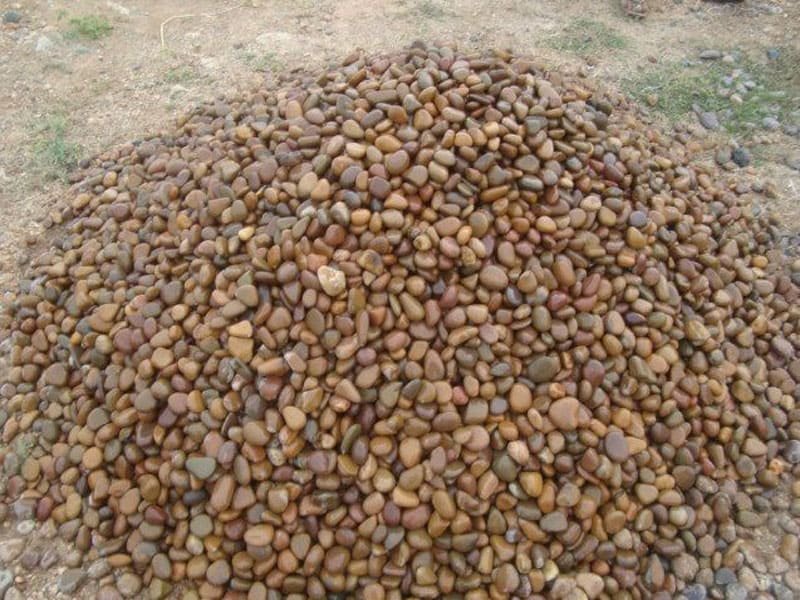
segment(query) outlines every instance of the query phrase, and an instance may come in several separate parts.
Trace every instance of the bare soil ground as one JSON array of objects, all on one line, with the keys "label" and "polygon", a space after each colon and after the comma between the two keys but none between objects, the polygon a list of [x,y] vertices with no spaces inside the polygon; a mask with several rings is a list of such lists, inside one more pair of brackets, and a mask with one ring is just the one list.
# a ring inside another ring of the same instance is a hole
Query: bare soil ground
[{"label": "bare soil ground", "polygon": [[[451,42],[470,49],[506,48],[541,58],[546,64],[580,73],[641,99],[643,110],[667,126],[686,126],[700,142],[697,160],[714,160],[718,149],[741,143],[752,155],[751,165],[741,169],[730,164],[727,176],[761,181],[787,235],[800,232],[800,141],[782,126],[800,125],[800,2],[796,0],[747,0],[739,4],[719,4],[695,0],[648,0],[649,14],[640,21],[625,16],[618,0],[335,0],[29,0],[14,2],[0,0],[0,288],[7,302],[28,257],[36,252],[53,206],[68,197],[69,173],[82,160],[112,146],[169,129],[175,118],[198,101],[275,81],[280,74],[295,69],[314,69],[339,60],[358,47],[372,52],[397,48],[418,39]],[[690,109],[692,103],[710,102],[723,114],[726,110],[716,94],[720,78],[738,69],[765,93],[736,106],[721,131],[706,132]],[[24,598],[59,598],[55,584],[61,568],[25,577],[16,586]],[[726,59],[699,60],[700,51],[718,49]],[[779,116],[781,128],[764,128],[763,117]],[[97,587],[86,586],[76,597],[92,598]],[[0,541],[20,534],[0,532]]]}]

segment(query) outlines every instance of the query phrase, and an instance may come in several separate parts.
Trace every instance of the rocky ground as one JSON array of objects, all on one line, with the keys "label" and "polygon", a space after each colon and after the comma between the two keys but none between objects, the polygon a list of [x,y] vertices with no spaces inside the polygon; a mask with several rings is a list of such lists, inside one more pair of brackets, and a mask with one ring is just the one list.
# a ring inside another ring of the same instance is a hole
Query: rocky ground
[{"label": "rocky ground", "polygon": [[[398,47],[419,38],[454,40],[466,48],[509,47],[633,97],[647,117],[683,132],[698,162],[716,162],[732,180],[743,181],[764,192],[784,234],[784,249],[795,252],[800,224],[800,70],[800,3],[786,0],[748,0],[737,6],[693,1],[651,0],[646,19],[627,19],[615,0],[596,2],[508,0],[487,5],[482,1],[380,0],[369,3],[347,1],[193,2],[190,10],[180,1],[35,1],[0,3],[0,126],[5,144],[0,149],[0,284],[9,302],[18,275],[47,242],[43,233],[68,193],[71,172],[88,157],[107,148],[158,133],[192,104],[232,89],[245,89],[278,79],[285,71],[314,68],[339,59],[358,47],[372,51]],[[798,552],[800,485],[768,495],[737,495],[736,522],[754,532],[737,547],[746,560],[723,559],[697,576],[704,583],[685,590],[686,598],[792,598],[800,595]],[[22,506],[0,533],[0,595],[7,599],[92,597],[113,578],[105,561],[83,562],[82,555],[59,539],[71,533],[45,526],[34,531],[32,516]],[[127,596],[136,597],[142,584],[133,575],[115,583]],[[700,565],[689,558],[677,565],[689,577]]]}]

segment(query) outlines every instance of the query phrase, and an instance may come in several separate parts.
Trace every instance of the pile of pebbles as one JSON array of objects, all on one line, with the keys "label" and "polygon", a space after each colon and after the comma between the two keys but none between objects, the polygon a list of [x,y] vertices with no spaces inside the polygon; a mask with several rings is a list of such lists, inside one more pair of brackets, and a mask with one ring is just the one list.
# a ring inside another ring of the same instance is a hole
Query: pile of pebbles
[{"label": "pile of pebbles", "polygon": [[[180,120],[173,134],[122,147],[100,157],[58,219],[65,228],[52,249],[36,259],[11,308],[10,367],[2,387],[3,497],[11,515],[31,514],[73,542],[115,587],[103,587],[98,598],[166,597],[178,582],[204,598],[640,598],[699,597],[703,574],[741,566],[740,533],[760,524],[762,501],[778,489],[796,496],[783,504],[800,514],[800,486],[787,487],[800,459],[800,412],[797,407],[800,296],[774,240],[775,226],[750,210],[751,192],[718,185],[714,173],[687,164],[684,144],[593,95],[587,85],[508,54],[466,55],[450,48],[417,45],[391,56],[350,55],[340,67],[246,95],[207,103]],[[68,583],[79,591],[86,572],[76,565]],[[796,557],[796,535],[784,544]]]}]

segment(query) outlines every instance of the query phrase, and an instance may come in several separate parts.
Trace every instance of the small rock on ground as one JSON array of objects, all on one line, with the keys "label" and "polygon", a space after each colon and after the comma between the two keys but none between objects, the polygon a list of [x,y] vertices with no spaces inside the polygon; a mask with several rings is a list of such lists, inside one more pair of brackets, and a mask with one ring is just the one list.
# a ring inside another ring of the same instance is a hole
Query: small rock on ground
[{"label": "small rock on ground", "polygon": [[3,23],[19,23],[22,19],[22,15],[18,12],[13,10],[9,10],[3,13]]},{"label": "small rock on ground", "polygon": [[698,118],[700,122],[703,127],[709,130],[717,130],[720,128],[720,124],[719,119],[715,112],[709,111],[698,111]]},{"label": "small rock on ground", "polygon": [[52,40],[46,36],[40,35],[36,42],[35,48],[36,52],[45,53],[49,51],[53,48],[54,44]]},{"label": "small rock on ground", "polygon": [[723,54],[718,50],[714,50],[710,49],[708,50],[704,50],[700,52],[699,57],[705,60],[714,60],[722,58]]},{"label": "small rock on ground", "polygon": [[751,155],[749,151],[744,148],[739,147],[733,150],[732,155],[732,159],[735,164],[740,167],[744,167],[750,164],[751,160]]}]

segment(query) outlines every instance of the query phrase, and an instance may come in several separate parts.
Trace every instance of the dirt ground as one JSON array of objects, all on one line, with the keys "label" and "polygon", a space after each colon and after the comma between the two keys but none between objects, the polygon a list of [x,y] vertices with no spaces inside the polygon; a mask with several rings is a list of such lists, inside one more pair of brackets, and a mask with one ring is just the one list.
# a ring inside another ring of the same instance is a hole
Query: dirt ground
[{"label": "dirt ground", "polygon": [[[506,48],[541,58],[544,62],[647,97],[646,90],[631,90],[630,85],[668,72],[668,65],[700,63],[699,52],[710,49],[750,60],[757,71],[770,59],[785,67],[770,81],[786,125],[800,126],[800,0],[748,0],[734,5],[697,0],[648,0],[649,13],[641,20],[627,18],[618,0],[255,0],[29,0],[0,2],[0,277],[0,288],[7,296],[40,238],[54,205],[68,196],[69,172],[77,162],[110,147],[169,129],[176,117],[197,102],[228,92],[273,82],[280,73],[295,69],[314,69],[339,60],[358,47],[372,52],[397,48],[418,39],[451,42],[470,49]],[[726,176],[760,180],[771,192],[771,204],[787,234],[800,232],[800,154],[797,134],[785,128],[761,128],[761,113],[756,114],[756,128],[708,133],[697,122],[696,116],[688,112],[677,122],[688,124],[693,134],[704,140],[705,152],[697,160],[714,160],[716,149],[732,143],[746,146],[754,155],[750,166],[728,169]],[[56,568],[35,586],[22,587],[24,598],[63,597],[55,592]],[[666,123],[670,115],[658,108],[672,94],[668,78],[642,109]],[[94,597],[88,586],[77,597]],[[683,81],[682,94],[695,94]]]}]

